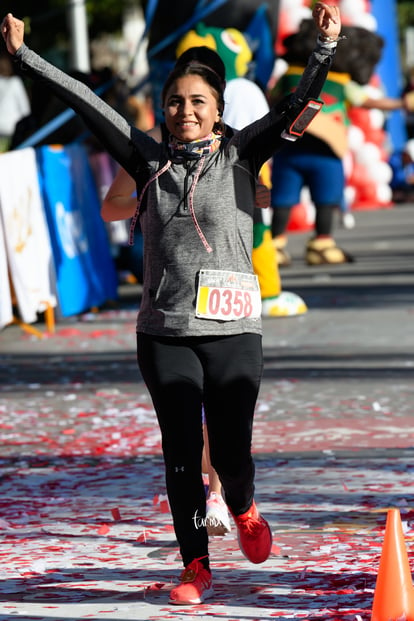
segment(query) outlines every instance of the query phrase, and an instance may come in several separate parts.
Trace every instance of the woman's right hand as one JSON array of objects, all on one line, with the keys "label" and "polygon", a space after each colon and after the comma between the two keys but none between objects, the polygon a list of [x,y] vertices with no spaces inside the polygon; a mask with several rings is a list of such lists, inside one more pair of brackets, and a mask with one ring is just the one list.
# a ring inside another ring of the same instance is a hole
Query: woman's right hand
[{"label": "woman's right hand", "polygon": [[7,47],[8,52],[13,55],[14,55],[24,42],[24,22],[16,18],[10,13],[8,13],[3,20],[1,27],[2,35]]}]

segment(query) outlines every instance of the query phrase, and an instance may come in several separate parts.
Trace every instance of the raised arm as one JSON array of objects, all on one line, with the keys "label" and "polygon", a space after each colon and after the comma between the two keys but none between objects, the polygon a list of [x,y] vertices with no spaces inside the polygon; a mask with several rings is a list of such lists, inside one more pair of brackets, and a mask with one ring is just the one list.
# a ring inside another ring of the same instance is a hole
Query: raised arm
[{"label": "raised arm", "polygon": [[309,59],[308,64],[293,96],[293,100],[300,103],[310,97],[317,98],[322,90],[329,69],[332,63],[338,41],[340,37],[341,25],[340,13],[338,7],[329,5],[322,2],[317,2],[312,13],[313,19],[319,33],[315,50]]},{"label": "raised arm", "polygon": [[313,10],[313,18],[319,34],[313,51],[296,89],[292,94],[279,101],[272,106],[268,115],[248,126],[237,134],[235,140],[239,140],[239,152],[241,158],[255,159],[256,153],[261,158],[256,161],[257,170],[259,170],[263,163],[272,156],[275,151],[285,143],[286,130],[305,107],[308,99],[318,99],[329,71],[340,35],[341,21],[338,7],[328,5],[322,2],[317,2]]},{"label": "raised arm", "polygon": [[143,158],[139,154],[133,143],[135,138],[137,142],[148,139],[143,135],[138,140],[139,130],[133,127],[115,110],[107,104],[82,82],[76,80],[44,60],[28,48],[24,42],[24,22],[16,18],[10,12],[3,20],[1,27],[3,37],[9,52],[22,71],[27,73],[31,78],[44,82],[55,94],[78,114],[107,151],[119,162],[122,167],[132,174],[142,162]]}]

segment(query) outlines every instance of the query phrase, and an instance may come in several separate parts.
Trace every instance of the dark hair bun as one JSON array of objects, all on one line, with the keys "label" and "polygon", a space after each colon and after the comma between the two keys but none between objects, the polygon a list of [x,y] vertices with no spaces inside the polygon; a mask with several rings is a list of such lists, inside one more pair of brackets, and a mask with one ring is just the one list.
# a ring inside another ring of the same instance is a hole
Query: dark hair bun
[{"label": "dark hair bun", "polygon": [[180,55],[175,64],[175,67],[186,65],[192,62],[199,63],[208,67],[217,74],[222,82],[225,83],[225,66],[220,56],[212,49],[206,46],[196,46],[188,49]]}]

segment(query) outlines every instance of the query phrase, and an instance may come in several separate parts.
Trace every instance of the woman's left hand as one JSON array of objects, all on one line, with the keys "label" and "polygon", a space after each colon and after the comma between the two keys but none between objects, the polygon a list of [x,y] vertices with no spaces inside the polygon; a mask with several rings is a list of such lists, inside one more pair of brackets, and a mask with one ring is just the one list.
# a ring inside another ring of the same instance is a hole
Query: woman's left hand
[{"label": "woman's left hand", "polygon": [[324,3],[325,2],[317,2],[312,13],[315,24],[322,37],[335,40],[339,37],[341,29],[341,23],[339,7]]}]

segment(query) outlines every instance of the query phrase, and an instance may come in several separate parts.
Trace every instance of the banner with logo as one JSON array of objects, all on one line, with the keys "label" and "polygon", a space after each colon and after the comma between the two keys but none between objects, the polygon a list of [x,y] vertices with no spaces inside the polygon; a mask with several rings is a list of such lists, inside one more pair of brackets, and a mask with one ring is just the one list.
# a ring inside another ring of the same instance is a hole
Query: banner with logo
[{"label": "banner with logo", "polygon": [[65,146],[43,146],[37,149],[38,165],[44,204],[52,246],[55,266],[58,297],[60,311],[63,316],[68,316],[89,310],[117,297],[117,276],[111,253],[106,229],[100,215],[101,202],[85,148],[81,145],[73,144]]},{"label": "banner with logo", "polygon": [[3,248],[0,252],[1,327],[10,323],[12,310],[10,285],[12,285],[19,317],[26,323],[34,323],[38,318],[38,313],[43,312],[47,307],[56,305],[55,288],[55,278],[50,240],[40,192],[35,151],[31,148],[1,154],[0,159],[0,217],[2,222],[0,242],[3,238]]},{"label": "banner with logo", "polygon": [[0,214],[0,329],[11,323],[13,318],[12,309],[12,303],[9,279],[5,240],[3,229],[1,213]]}]

